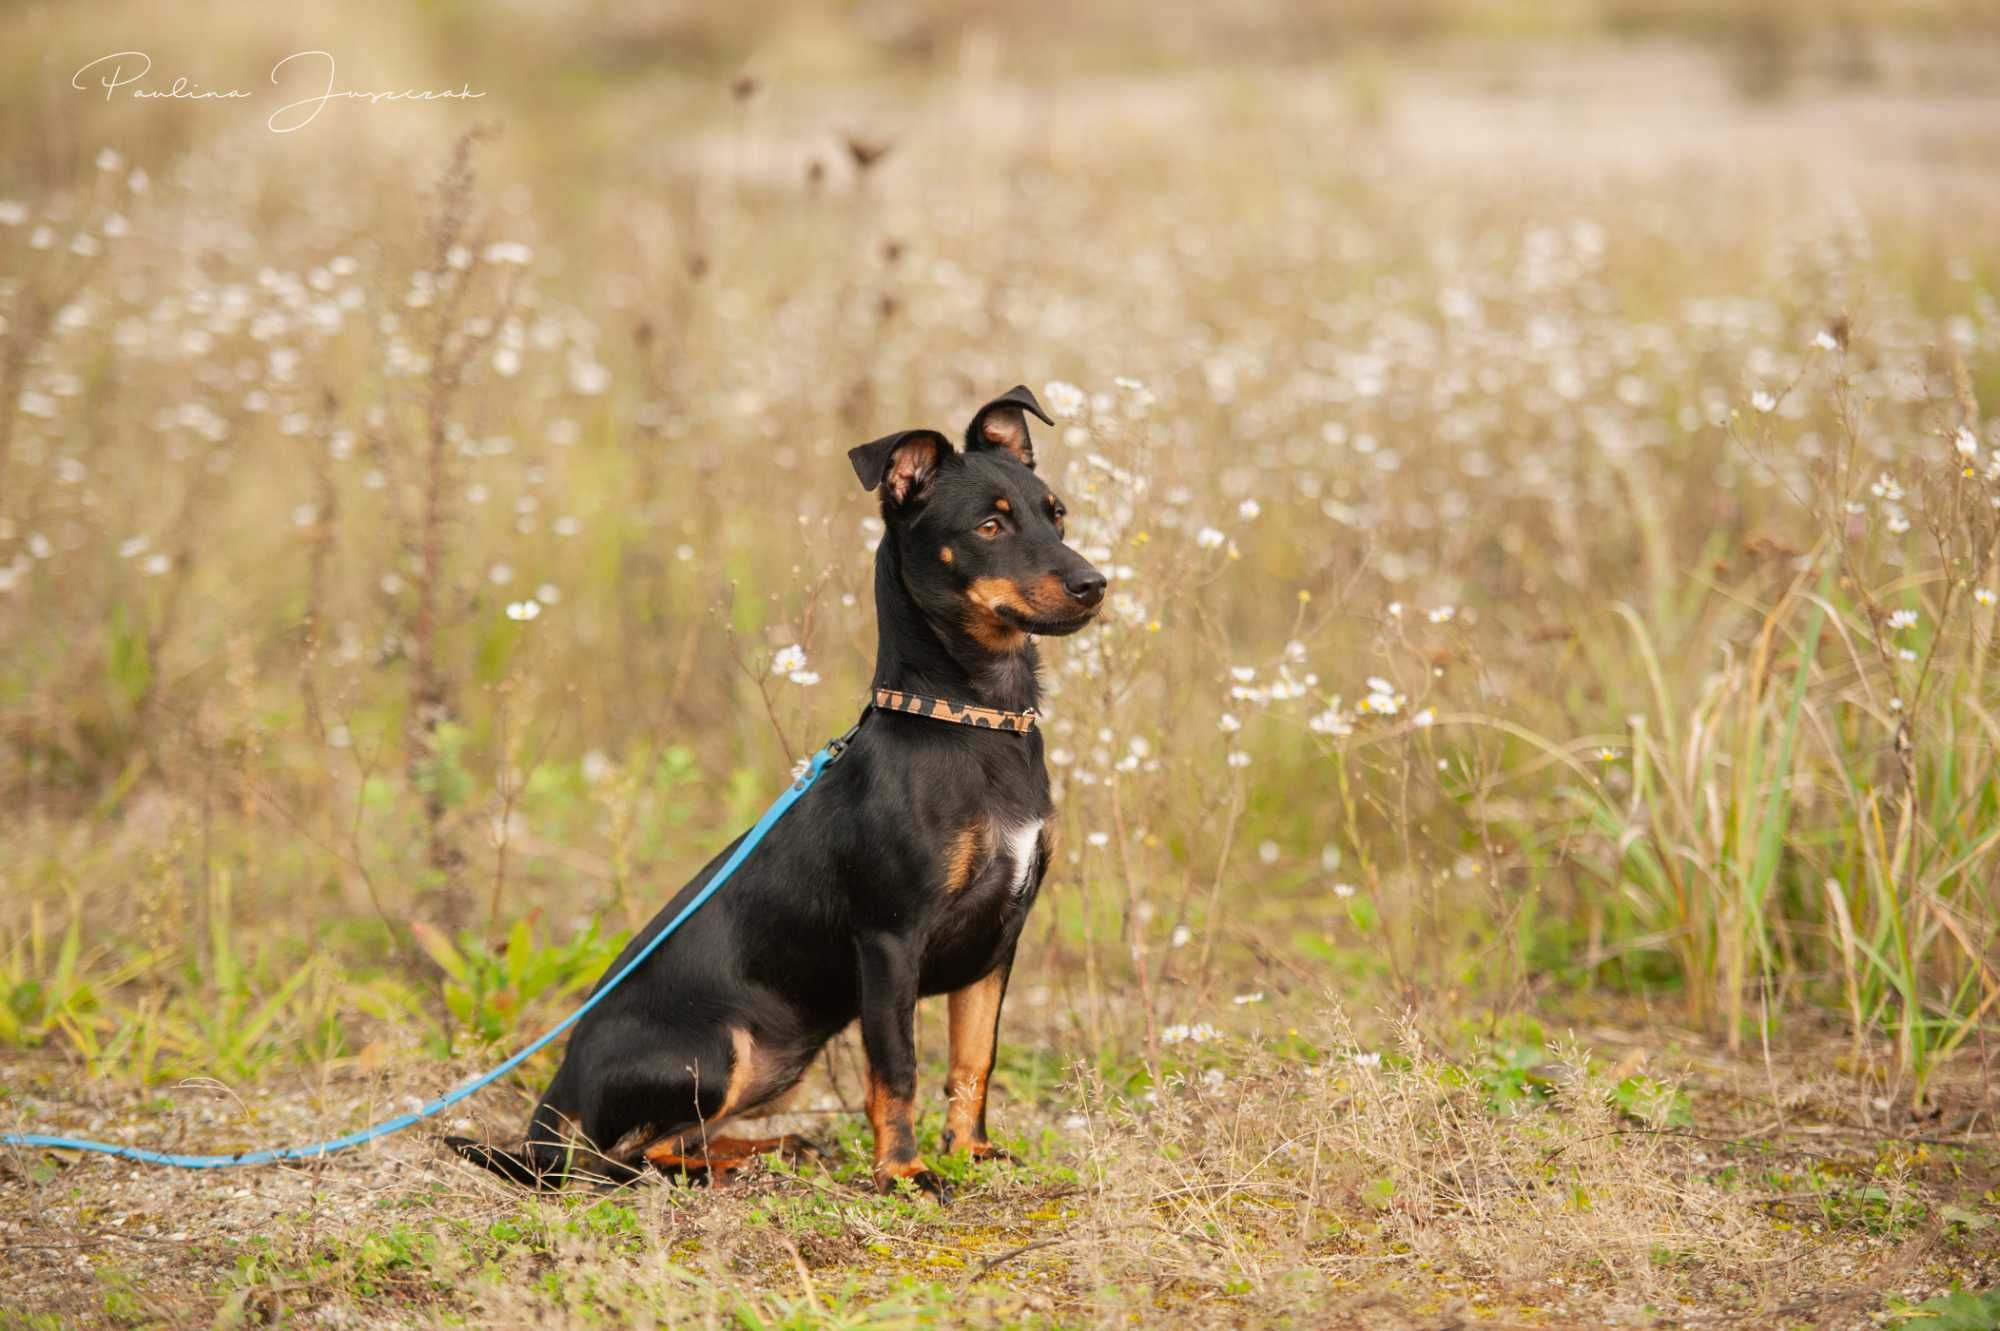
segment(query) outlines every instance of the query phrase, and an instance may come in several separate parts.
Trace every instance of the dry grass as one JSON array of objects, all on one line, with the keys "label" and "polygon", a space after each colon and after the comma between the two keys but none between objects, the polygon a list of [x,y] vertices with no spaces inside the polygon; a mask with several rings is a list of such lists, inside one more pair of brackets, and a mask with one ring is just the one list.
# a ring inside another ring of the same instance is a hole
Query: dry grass
[{"label": "dry grass", "polygon": [[[1000,1121],[1027,1164],[968,1180],[948,1213],[861,1192],[846,1039],[792,1108],[848,1148],[829,1172],[765,1173],[736,1191],[522,1199],[408,1139],[313,1170],[195,1177],[5,1155],[0,1324],[928,1324],[1862,1324],[1951,1280],[1989,1281],[1997,1210],[1989,1045],[2000,1000],[2000,798],[1992,676],[2000,457],[2000,143],[1983,28],[1844,27],[1783,5],[1729,23],[1698,7],[1666,24],[1732,44],[1591,44],[1602,25],[1659,26],[1646,5],[1579,10],[1556,32],[1494,6],[1426,11],[1454,40],[1419,45],[1374,9],[1322,29],[1247,11],[1222,60],[1175,65],[1183,13],[1144,40],[1007,41],[920,5],[892,32],[791,11],[647,26],[588,4],[509,24],[383,7],[343,64],[344,82],[491,83],[475,108],[333,106],[309,134],[271,136],[257,111],[81,101],[56,66],[112,28],[172,69],[247,83],[279,52],[323,43],[310,9],[170,30],[138,9],[29,6],[36,47],[8,54],[0,257],[0,1123],[215,1150],[345,1131],[487,1064],[559,1013],[669,888],[760,809],[786,765],[850,723],[873,649],[870,511],[841,454],[891,427],[952,423],[990,393],[1025,380],[1063,419],[1042,448],[1081,545],[1115,576],[1106,622],[1047,654],[1063,858],[1031,929],[1005,1020]],[[544,1065],[476,1103],[475,1131],[512,1133]],[[1865,37],[1867,72],[1826,52]]]}]

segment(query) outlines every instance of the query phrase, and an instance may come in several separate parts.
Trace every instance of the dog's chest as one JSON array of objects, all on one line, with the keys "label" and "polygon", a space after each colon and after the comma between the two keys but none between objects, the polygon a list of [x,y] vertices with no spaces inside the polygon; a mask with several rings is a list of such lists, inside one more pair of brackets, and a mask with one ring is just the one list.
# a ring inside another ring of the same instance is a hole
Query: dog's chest
[{"label": "dog's chest", "polygon": [[1043,823],[1040,818],[1001,828],[1002,855],[1008,894],[1016,898],[1026,891],[1032,880]]},{"label": "dog's chest", "polygon": [[1012,906],[1033,890],[1044,825],[1043,818],[988,816],[973,820],[954,835],[942,853],[939,870],[945,898],[960,907],[978,910],[994,906]]}]

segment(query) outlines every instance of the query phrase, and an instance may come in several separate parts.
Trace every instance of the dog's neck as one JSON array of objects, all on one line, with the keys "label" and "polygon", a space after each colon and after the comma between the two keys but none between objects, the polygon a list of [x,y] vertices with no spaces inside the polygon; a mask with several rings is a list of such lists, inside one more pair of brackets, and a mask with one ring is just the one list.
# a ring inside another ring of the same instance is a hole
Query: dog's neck
[{"label": "dog's neck", "polygon": [[960,626],[939,623],[919,605],[904,582],[894,536],[886,536],[876,555],[875,595],[878,623],[878,656],[872,686],[937,697],[1008,711],[1021,712],[1036,707],[1039,696],[1039,660],[1032,638],[1025,639],[1020,650],[998,655],[979,646]]}]

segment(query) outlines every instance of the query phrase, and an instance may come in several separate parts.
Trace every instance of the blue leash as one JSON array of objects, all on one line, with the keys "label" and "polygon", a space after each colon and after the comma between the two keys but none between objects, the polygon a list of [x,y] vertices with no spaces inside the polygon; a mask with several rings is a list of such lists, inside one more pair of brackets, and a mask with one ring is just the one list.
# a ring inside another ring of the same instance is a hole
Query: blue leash
[{"label": "blue leash", "polygon": [[322,1158],[385,1137],[433,1116],[492,1084],[563,1034],[629,976],[724,884],[794,803],[816,782],[825,769],[840,757],[860,727],[860,723],[814,755],[806,772],[788,785],[694,898],[617,973],[598,987],[580,1007],[520,1051],[490,1071],[412,1111],[349,1134],[312,1145],[216,1155],[170,1154],[110,1143],[36,1134],[0,1133],[0,1145],[40,1147],[93,1152],[142,1163],[189,1169],[216,1169]]}]

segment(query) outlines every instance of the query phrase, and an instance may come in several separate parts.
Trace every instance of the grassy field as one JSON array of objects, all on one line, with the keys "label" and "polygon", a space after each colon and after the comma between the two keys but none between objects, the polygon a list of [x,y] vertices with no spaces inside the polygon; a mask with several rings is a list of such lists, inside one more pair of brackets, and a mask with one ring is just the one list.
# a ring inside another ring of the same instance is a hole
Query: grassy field
[{"label": "grassy field", "polygon": [[[1114,577],[1109,613],[1044,653],[1061,848],[1014,973],[993,1116],[1015,1166],[956,1166],[951,1208],[870,1190],[858,1037],[840,1036],[781,1117],[829,1148],[822,1163],[760,1168],[730,1187],[523,1196],[439,1150],[436,1131],[517,1135],[550,1056],[432,1125],[312,1167],[186,1174],[0,1147],[0,1327],[1651,1326],[2000,1327],[2000,407],[2000,39],[1976,6],[1905,5],[1892,20],[1792,5],[1360,6],[1339,22],[1282,8],[968,20],[937,4],[634,18],[625,6],[23,6],[0,74],[0,1127],[214,1152],[325,1138],[405,1110],[495,1063],[572,1007],[634,928],[771,799],[794,762],[852,723],[872,662],[871,551],[882,530],[843,453],[894,428],[958,425],[978,402],[1026,381],[1061,420],[1040,448],[1080,549]],[[475,87],[478,101],[331,104],[298,133],[271,133],[276,59],[324,46],[348,89]],[[174,102],[70,87],[78,66],[123,48],[238,101]],[[943,1011],[919,1016],[925,1140],[942,1119]]]}]

